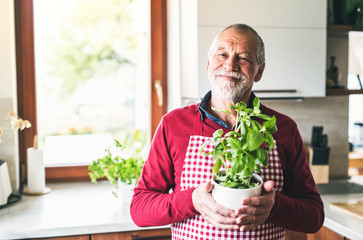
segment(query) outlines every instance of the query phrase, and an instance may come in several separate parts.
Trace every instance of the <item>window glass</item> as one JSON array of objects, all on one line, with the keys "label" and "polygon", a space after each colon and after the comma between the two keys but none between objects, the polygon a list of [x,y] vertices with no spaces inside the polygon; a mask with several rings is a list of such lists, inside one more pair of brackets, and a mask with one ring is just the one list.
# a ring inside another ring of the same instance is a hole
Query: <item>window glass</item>
[{"label": "window glass", "polygon": [[44,149],[44,161],[47,166],[62,165],[81,165],[89,163],[105,154],[105,149],[112,145],[114,139],[123,139],[126,134],[138,129],[148,133],[150,126],[149,92],[150,72],[149,28],[150,24],[148,0],[34,0],[34,28],[36,77],[37,119],[39,146]]},{"label": "window glass", "polygon": [[[363,67],[363,32],[349,32],[349,48],[348,83],[348,89],[363,89],[362,85]],[[353,148],[363,148],[363,112],[361,111],[361,107],[363,100],[363,95],[360,94],[356,95],[349,95],[349,141],[353,144]]]}]

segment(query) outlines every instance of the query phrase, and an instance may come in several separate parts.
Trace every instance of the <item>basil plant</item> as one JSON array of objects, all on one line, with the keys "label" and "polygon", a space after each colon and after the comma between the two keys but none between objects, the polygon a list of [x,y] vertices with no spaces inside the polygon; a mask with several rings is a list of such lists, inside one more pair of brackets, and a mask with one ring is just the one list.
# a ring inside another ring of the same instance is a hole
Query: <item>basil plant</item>
[{"label": "basil plant", "polygon": [[[261,167],[267,167],[269,162],[267,150],[263,147],[264,142],[270,152],[274,147],[274,137],[271,135],[277,131],[275,116],[269,116],[261,113],[260,108],[260,100],[256,97],[253,102],[253,108],[248,108],[244,102],[240,102],[234,105],[229,107],[237,113],[235,119],[236,124],[234,130],[229,132],[224,135],[222,129],[215,131],[212,138],[201,147],[200,154],[213,155],[214,164],[212,173],[216,175],[215,181],[223,186],[231,188],[252,188],[260,184],[253,181],[252,176],[255,171],[261,174]],[[209,152],[204,152],[205,147],[211,143],[215,148]],[[215,108],[212,110],[223,112],[233,116],[230,110],[220,109]],[[263,119],[262,125],[258,122],[258,118]],[[224,171],[219,171],[224,166]]]}]

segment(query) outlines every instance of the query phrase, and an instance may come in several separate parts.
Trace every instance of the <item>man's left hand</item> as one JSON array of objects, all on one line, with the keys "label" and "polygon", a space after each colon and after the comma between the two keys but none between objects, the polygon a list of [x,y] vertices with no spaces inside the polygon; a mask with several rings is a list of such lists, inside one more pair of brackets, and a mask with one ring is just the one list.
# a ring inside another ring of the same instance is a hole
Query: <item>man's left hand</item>
[{"label": "man's left hand", "polygon": [[275,198],[274,181],[266,181],[263,186],[263,191],[260,196],[252,197],[244,199],[242,203],[242,207],[236,210],[236,215],[238,215],[237,222],[240,226],[240,231],[247,231],[252,229],[265,222],[268,217],[273,206],[275,202]]}]

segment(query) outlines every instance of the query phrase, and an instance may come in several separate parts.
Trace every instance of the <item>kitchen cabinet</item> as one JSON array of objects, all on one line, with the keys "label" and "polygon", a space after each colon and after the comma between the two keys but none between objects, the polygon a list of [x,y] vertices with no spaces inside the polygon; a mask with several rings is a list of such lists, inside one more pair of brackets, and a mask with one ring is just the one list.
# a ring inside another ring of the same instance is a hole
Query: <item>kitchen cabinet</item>
[{"label": "kitchen cabinet", "polygon": [[43,240],[152,240],[170,240],[171,238],[171,231],[168,227],[168,229],[159,229],[145,230],[131,231],[123,232],[109,233],[105,233],[86,235],[70,236],[66,236],[50,238],[40,238]]},{"label": "kitchen cabinet", "polygon": [[325,227],[322,227],[317,233],[313,234],[307,234],[307,240],[349,240],[349,239],[344,237],[333,231]]},{"label": "kitchen cabinet", "polygon": [[88,240],[90,239],[90,235],[78,235],[76,236],[64,236],[60,237],[44,238],[32,238],[32,240],[38,239],[41,240]]},{"label": "kitchen cabinet", "polygon": [[92,234],[90,240],[152,240],[167,240],[171,239],[171,233],[170,229],[159,229],[157,230],[152,230],[134,231],[128,232],[112,233],[96,234]]},{"label": "kitchen cabinet", "polygon": [[180,4],[180,63],[181,95],[185,98],[201,98],[210,88],[208,77],[206,70],[208,49],[214,38],[223,27],[235,23],[245,23],[255,28],[265,42],[266,54],[266,66],[262,80],[254,85],[254,90],[259,97],[320,97],[325,96],[326,42],[326,0],[295,1],[283,0],[272,1],[268,0],[253,1],[245,0],[231,0],[227,1],[219,0],[182,0]]}]

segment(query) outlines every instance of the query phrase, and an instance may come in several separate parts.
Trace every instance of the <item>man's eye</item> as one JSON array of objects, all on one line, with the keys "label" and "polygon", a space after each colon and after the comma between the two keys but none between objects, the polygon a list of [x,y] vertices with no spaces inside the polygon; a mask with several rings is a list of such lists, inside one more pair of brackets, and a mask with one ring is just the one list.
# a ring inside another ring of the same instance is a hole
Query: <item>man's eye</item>
[{"label": "man's eye", "polygon": [[222,57],[227,57],[227,54],[223,53],[219,53],[221,54],[217,54]]},{"label": "man's eye", "polygon": [[251,61],[247,58],[243,57],[239,57],[239,60],[242,62],[246,62],[251,63]]}]

